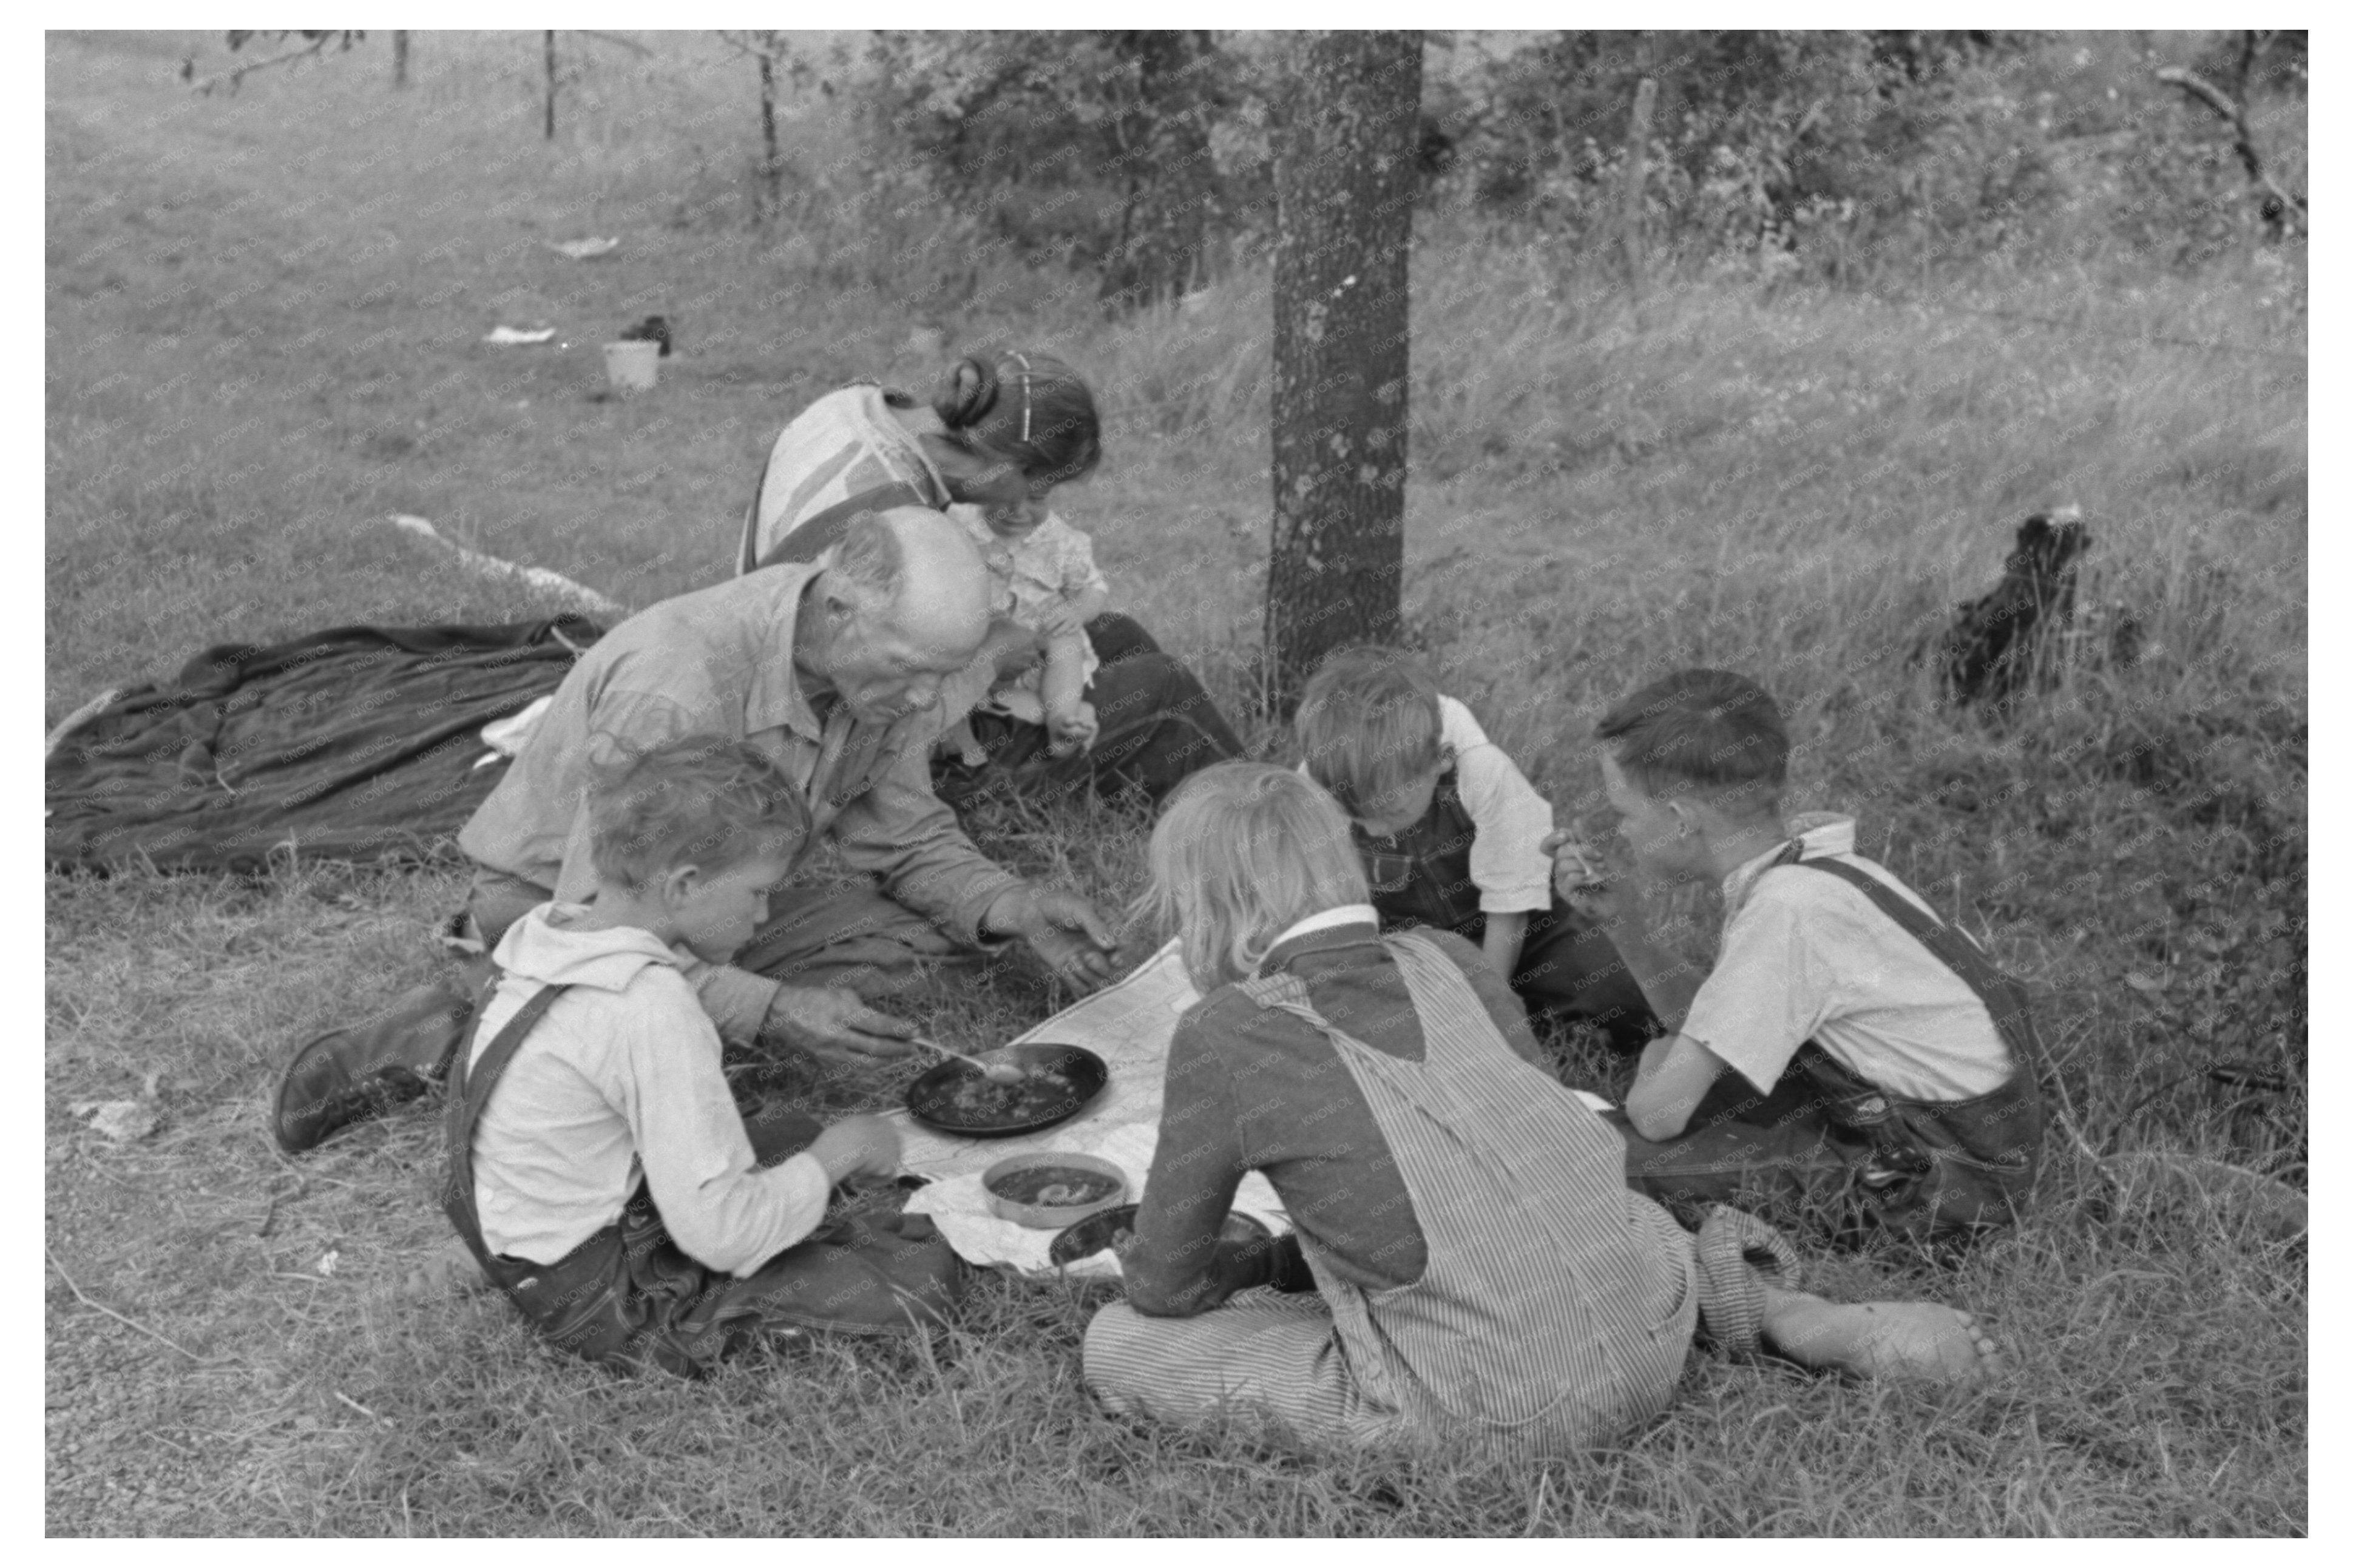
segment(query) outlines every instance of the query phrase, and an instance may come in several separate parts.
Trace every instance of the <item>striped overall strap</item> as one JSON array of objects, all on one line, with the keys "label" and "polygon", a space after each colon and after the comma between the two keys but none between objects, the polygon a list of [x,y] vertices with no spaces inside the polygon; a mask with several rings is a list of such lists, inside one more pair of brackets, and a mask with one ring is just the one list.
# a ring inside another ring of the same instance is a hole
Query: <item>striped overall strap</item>
[{"label": "striped overall strap", "polygon": [[[849,521],[860,511],[905,506],[941,510],[951,499],[916,438],[902,429],[887,410],[913,405],[904,395],[861,382],[819,397],[786,425],[769,449],[745,512],[744,535],[735,569],[740,575],[780,563],[812,563],[839,539]],[[868,393],[879,394],[883,407],[878,411],[867,407]]]},{"label": "striped overall strap", "polygon": [[860,513],[913,506],[933,510],[925,497],[912,485],[895,484],[854,495],[807,519],[776,541],[765,554],[754,559],[759,499],[756,490],[747,515],[745,558],[750,563],[739,569],[739,574],[782,563],[812,563],[843,538],[849,523]]},{"label": "striped overall strap", "polygon": [[1377,1051],[1313,1008],[1295,975],[1245,985],[1259,1001],[1307,1019],[1329,1038],[1365,1097],[1409,1194],[1429,1257],[1419,1281],[1376,1294],[1324,1288],[1354,1373],[1370,1394],[1462,1432],[1525,1435],[1554,1446],[1592,1441],[1662,1407],[1679,1373],[1689,1340],[1689,1321],[1662,1334],[1661,1324],[1695,1313],[1688,1251],[1666,1249],[1630,1220],[1619,1135],[1513,1052],[1461,968],[1431,939],[1408,931],[1383,939],[1401,974],[1423,1034],[1424,1058],[1418,1062]]}]

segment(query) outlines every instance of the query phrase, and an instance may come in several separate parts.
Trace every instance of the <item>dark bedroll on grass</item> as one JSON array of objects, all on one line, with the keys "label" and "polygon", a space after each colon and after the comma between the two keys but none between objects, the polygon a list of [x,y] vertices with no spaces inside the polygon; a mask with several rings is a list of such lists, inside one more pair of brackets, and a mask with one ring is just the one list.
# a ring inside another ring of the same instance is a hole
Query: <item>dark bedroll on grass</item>
[{"label": "dark bedroll on grass", "polygon": [[553,691],[575,658],[604,629],[581,616],[497,626],[345,626],[269,646],[220,645],[195,655],[171,682],[142,685],[121,693],[58,737],[46,763],[45,861],[53,869],[110,870],[145,863],[168,871],[261,871],[280,853],[365,864],[447,858],[455,834],[503,775],[503,762],[480,741],[481,729]]}]

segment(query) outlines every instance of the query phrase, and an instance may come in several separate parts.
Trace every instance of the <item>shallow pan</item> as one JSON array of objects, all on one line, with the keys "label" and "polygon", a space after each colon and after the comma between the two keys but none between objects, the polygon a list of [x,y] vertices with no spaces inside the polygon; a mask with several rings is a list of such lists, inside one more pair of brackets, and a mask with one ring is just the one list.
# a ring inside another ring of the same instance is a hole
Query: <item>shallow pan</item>
[{"label": "shallow pan", "polygon": [[[1049,1247],[1049,1261],[1062,1268],[1117,1245],[1120,1232],[1133,1233],[1139,1205],[1125,1204],[1093,1214],[1063,1230]],[[1240,1211],[1229,1211],[1220,1230],[1220,1240],[1239,1245],[1271,1239],[1271,1231],[1261,1222]]]},{"label": "shallow pan", "polygon": [[1008,1137],[1048,1129],[1075,1115],[1108,1085],[1108,1068],[1102,1058],[1084,1047],[1043,1042],[1005,1047],[974,1055],[978,1061],[992,1064],[1007,1061],[1035,1072],[1042,1070],[1060,1079],[1067,1087],[1050,1089],[1034,1083],[1008,1087],[1014,1093],[997,1092],[977,1068],[964,1061],[949,1060],[920,1076],[909,1088],[905,1104],[917,1121],[942,1131],[975,1138]]}]

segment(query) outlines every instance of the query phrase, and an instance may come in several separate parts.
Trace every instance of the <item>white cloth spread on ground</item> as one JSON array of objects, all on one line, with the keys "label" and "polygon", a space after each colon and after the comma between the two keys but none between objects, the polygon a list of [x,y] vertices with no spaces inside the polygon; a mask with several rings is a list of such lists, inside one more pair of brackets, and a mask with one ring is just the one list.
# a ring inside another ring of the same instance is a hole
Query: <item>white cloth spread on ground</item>
[{"label": "white cloth spread on ground", "polygon": [[[1051,1272],[1047,1253],[1055,1233],[1016,1226],[991,1214],[980,1174],[997,1161],[1017,1154],[1048,1151],[1091,1153],[1120,1166],[1128,1180],[1127,1201],[1139,1203],[1156,1145],[1169,1046],[1178,1017],[1199,998],[1185,973],[1177,946],[1173,941],[1127,976],[1040,1024],[1011,1043],[1050,1042],[1082,1047],[1103,1058],[1109,1070],[1109,1083],[1078,1117],[1036,1134],[981,1141],[940,1133],[917,1121],[903,1109],[890,1114],[902,1139],[902,1168],[931,1182],[908,1200],[907,1212],[931,1215],[942,1235],[968,1262],[1032,1273]],[[1265,1175],[1253,1171],[1241,1184],[1232,1206],[1282,1233],[1291,1226]],[[1071,1266],[1071,1275],[1115,1278],[1120,1271],[1107,1250]]]}]

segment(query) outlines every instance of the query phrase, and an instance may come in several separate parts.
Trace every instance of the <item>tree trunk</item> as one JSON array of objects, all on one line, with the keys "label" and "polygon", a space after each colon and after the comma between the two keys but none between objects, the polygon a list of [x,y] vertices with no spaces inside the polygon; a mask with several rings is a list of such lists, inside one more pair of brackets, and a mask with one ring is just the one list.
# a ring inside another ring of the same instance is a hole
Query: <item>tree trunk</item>
[{"label": "tree trunk", "polygon": [[1331,648],[1353,642],[1393,642],[1398,633],[1407,458],[1409,258],[1421,77],[1421,37],[1417,32],[1349,31],[1319,34],[1306,46],[1291,121],[1278,151],[1271,404],[1273,517],[1267,598],[1265,675],[1270,710],[1287,716],[1304,677]]},{"label": "tree trunk", "polygon": [[543,32],[544,74],[545,78],[544,113],[544,139],[551,141],[554,139],[556,127],[555,113],[556,105],[557,74],[554,29]]},{"label": "tree trunk", "polygon": [[1154,31],[1116,34],[1115,54],[1137,66],[1135,100],[1107,118],[1104,133],[1112,148],[1112,166],[1126,174],[1118,237],[1103,258],[1098,298],[1132,310],[1179,297],[1197,265],[1205,230],[1212,176],[1203,89],[1197,75],[1212,50],[1208,33]]},{"label": "tree trunk", "polygon": [[1626,153],[1622,203],[1624,247],[1629,274],[1630,296],[1639,311],[1644,282],[1642,226],[1646,151],[1656,92],[1656,81],[1647,74],[1639,80],[1631,111]]},{"label": "tree trunk", "polygon": [[774,60],[769,53],[764,52],[758,56],[761,100],[761,121],[765,155],[762,169],[762,186],[765,195],[764,221],[773,219],[779,214],[781,203],[781,171],[776,133]]},{"label": "tree trunk", "polygon": [[408,80],[409,32],[404,30],[396,30],[392,33],[393,84],[396,89],[406,88]]}]

